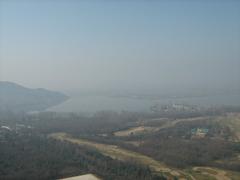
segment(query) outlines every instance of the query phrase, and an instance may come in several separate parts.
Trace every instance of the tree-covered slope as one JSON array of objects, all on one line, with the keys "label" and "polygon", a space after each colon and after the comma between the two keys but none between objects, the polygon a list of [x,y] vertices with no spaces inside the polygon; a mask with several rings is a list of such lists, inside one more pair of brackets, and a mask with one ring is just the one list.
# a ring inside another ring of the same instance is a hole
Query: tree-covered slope
[{"label": "tree-covered slope", "polygon": [[7,110],[16,111],[39,111],[44,110],[50,107],[61,103],[65,101],[68,97],[65,95],[61,93],[47,90],[43,89],[33,89],[27,88],[17,84],[10,82],[6,82],[0,81],[0,111],[9,111]]}]

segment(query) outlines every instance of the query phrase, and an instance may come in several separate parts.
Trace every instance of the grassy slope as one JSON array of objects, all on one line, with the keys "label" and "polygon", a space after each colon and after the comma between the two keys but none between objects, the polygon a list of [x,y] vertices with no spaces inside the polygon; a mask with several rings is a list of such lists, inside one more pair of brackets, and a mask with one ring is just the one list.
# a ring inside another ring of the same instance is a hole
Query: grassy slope
[{"label": "grassy slope", "polygon": [[[162,163],[142,154],[127,150],[114,145],[110,145],[98,143],[91,141],[80,139],[73,138],[68,135],[64,133],[56,133],[49,136],[59,140],[63,140],[71,142],[76,144],[89,146],[94,148],[106,155],[120,160],[132,160],[143,164],[148,166],[156,172],[164,172],[164,174],[170,177],[176,176],[176,177],[184,179],[209,180],[229,180],[231,179],[236,180],[240,178],[240,173],[231,171],[227,171],[215,168],[207,167],[194,167],[186,170],[182,170],[176,169],[169,167]],[[224,117],[216,117],[215,121],[216,120],[224,126],[228,126],[232,131],[234,136],[234,140],[240,142],[240,113],[234,114],[229,114]],[[175,126],[177,123],[185,121],[195,121],[203,119],[201,118],[193,118],[191,119],[183,119],[165,123],[161,128],[167,128]]]},{"label": "grassy slope", "polygon": [[113,158],[121,160],[131,160],[148,166],[152,169],[157,172],[163,172],[173,177],[173,176],[182,177],[186,177],[185,173],[183,171],[170,168],[163,164],[147,156],[132,151],[126,150],[117,146],[113,145],[109,145],[97,143],[91,141],[87,141],[87,140],[73,138],[64,133],[55,133],[50,135],[50,137],[60,140],[64,140],[70,142],[81,145],[84,145],[95,148],[104,154]]}]

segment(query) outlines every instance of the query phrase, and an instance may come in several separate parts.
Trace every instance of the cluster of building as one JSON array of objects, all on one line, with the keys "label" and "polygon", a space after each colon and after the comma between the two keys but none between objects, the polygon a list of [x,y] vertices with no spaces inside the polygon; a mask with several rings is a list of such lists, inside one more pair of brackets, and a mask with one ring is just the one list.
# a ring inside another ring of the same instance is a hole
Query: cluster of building
[{"label": "cluster of building", "polygon": [[0,142],[6,141],[5,140],[6,138],[5,137],[9,134],[13,133],[20,134],[25,131],[31,129],[32,129],[32,127],[28,125],[20,124],[16,124],[16,125],[12,127],[5,125],[0,126]]},{"label": "cluster of building", "polygon": [[190,130],[192,131],[191,132],[192,138],[204,138],[207,134],[209,131],[209,129],[205,128],[194,128]]},{"label": "cluster of building", "polygon": [[196,106],[188,105],[180,104],[172,103],[174,104],[170,104],[162,105],[156,104],[150,107],[151,111],[156,112],[177,112],[188,111],[195,112],[200,110],[200,108]]}]

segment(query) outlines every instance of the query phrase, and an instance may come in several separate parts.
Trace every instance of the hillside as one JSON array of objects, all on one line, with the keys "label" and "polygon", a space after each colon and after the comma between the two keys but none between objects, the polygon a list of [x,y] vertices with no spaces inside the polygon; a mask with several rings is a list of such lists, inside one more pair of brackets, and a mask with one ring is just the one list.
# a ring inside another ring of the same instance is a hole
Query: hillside
[{"label": "hillside", "polygon": [[52,106],[57,105],[63,102],[68,99],[68,97],[62,93],[51,91],[44,89],[33,89],[27,88],[17,84],[10,82],[6,82],[0,81],[0,111],[7,111],[9,110],[18,112],[21,111],[27,111],[25,112],[34,111],[41,111],[46,109]]}]

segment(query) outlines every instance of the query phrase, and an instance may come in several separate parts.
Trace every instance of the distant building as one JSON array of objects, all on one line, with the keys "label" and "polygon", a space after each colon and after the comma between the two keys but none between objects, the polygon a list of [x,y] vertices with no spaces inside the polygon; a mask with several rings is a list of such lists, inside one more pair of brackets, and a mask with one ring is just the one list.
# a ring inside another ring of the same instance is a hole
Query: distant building
[{"label": "distant building", "polygon": [[192,138],[204,138],[207,134],[209,131],[209,129],[205,128],[194,128],[191,130]]},{"label": "distant building", "polygon": [[172,104],[168,104],[162,105],[156,104],[150,107],[150,110],[153,112],[184,112],[186,111],[195,112],[199,111],[199,107],[190,105],[178,104],[174,103]]},{"label": "distant building", "polygon": [[13,130],[9,127],[7,126],[1,126],[1,129],[3,129],[11,131]]}]

